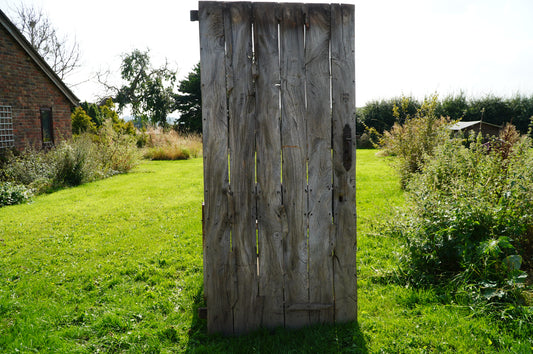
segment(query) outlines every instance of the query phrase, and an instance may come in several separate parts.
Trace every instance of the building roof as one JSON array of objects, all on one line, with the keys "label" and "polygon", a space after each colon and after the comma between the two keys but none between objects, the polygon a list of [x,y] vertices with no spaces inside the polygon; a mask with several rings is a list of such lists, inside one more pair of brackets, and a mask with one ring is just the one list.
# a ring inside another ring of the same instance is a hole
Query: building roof
[{"label": "building roof", "polygon": [[502,127],[501,126],[489,123],[484,122],[480,120],[476,121],[461,121],[457,122],[449,127],[450,130],[459,131],[473,126],[479,124],[491,126],[499,129]]},{"label": "building roof", "polygon": [[42,71],[57,87],[68,99],[74,106],[78,106],[80,101],[76,96],[66,85],[46,62],[25,37],[4,13],[0,8],[0,24],[24,50],[33,61]]}]

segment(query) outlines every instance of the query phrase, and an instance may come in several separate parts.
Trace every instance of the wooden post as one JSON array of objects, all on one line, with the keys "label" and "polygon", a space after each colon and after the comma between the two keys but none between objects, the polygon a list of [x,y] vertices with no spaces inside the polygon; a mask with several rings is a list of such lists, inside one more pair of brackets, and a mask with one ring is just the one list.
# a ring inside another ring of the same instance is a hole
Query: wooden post
[{"label": "wooden post", "polygon": [[225,56],[223,14],[223,4],[215,2],[199,2],[202,102],[203,143],[204,159],[205,239],[204,251],[205,255],[204,271],[206,275],[208,314],[208,332],[213,333],[217,332],[233,334],[233,313],[226,310],[231,307],[231,301],[233,297],[232,288],[227,286],[231,281],[230,264],[230,232],[228,222],[228,194],[229,190],[228,171],[228,154],[227,137],[228,133],[225,74],[220,68],[225,66]]},{"label": "wooden post", "polygon": [[283,242],[287,235],[283,232],[282,219],[285,214],[282,206],[281,183],[281,109],[279,104],[280,96],[280,73],[278,39],[279,8],[277,4],[263,3],[257,3],[253,5],[254,17],[254,36],[257,76],[255,83],[256,91],[256,107],[257,189],[257,204],[259,259],[259,294],[263,301],[263,307],[261,311],[261,325],[268,328],[284,326],[284,269]]},{"label": "wooden post", "polygon": [[[343,5],[333,4],[331,8],[331,27],[332,31],[331,52],[332,84],[333,150],[334,173],[333,192],[335,234],[334,261],[335,321],[340,322],[352,321],[356,319],[357,313],[356,282],[356,220],[355,197],[355,94],[354,25],[354,5]],[[351,149],[345,150],[346,144],[351,145]],[[351,163],[346,163],[349,158]]]}]

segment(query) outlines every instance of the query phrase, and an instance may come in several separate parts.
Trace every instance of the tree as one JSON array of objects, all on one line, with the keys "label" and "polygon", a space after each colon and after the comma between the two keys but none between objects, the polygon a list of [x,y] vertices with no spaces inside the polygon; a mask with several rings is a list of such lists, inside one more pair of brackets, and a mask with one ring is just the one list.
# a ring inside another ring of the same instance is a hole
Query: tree
[{"label": "tree", "polygon": [[176,108],[181,114],[179,119],[176,123],[178,130],[186,132],[202,133],[201,100],[200,67],[198,63],[183,81],[182,79],[179,84],[179,89],[180,93],[176,97]]},{"label": "tree", "polygon": [[97,104],[94,103],[90,103],[85,101],[80,103],[81,108],[82,108],[91,119],[94,124],[98,128],[103,124],[104,120],[104,119],[101,115],[100,110]]},{"label": "tree", "polygon": [[60,78],[63,79],[80,65],[80,55],[79,46],[75,40],[70,40],[67,36],[63,37],[59,36],[52,24],[41,9],[31,7],[27,7],[22,5],[16,9],[14,22],[21,32],[35,49],[45,60]]},{"label": "tree", "polygon": [[107,121],[115,132],[121,134],[126,134],[136,136],[136,132],[132,122],[127,122],[120,118],[119,117],[115,109],[115,105],[111,98],[105,99],[105,101],[98,105],[94,103],[82,102],[79,107],[77,107],[71,115],[73,133],[77,135],[85,132],[94,133],[98,132]]},{"label": "tree", "polygon": [[163,66],[159,68],[153,68],[150,61],[149,51],[141,51],[136,49],[132,52],[122,56],[121,73],[121,79],[125,82],[122,86],[118,87],[108,84],[106,79],[102,79],[102,75],[99,75],[99,80],[112,94],[120,112],[125,108],[129,107],[135,117],[141,118],[143,122],[149,122],[163,126],[168,126],[167,116],[175,110],[175,98],[174,85],[176,78],[176,71],[170,69],[167,63]]},{"label": "tree", "polygon": [[96,125],[91,118],[81,106],[77,106],[71,115],[72,125],[72,132],[75,136],[81,134],[85,132],[92,133],[96,133],[97,129]]}]

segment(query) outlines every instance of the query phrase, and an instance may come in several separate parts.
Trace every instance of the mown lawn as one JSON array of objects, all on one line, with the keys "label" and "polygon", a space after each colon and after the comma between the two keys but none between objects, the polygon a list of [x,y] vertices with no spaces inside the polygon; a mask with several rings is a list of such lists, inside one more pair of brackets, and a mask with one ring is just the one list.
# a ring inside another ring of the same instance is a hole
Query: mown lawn
[{"label": "mown lawn", "polygon": [[297,331],[267,330],[237,338],[206,335],[206,323],[196,317],[197,308],[202,305],[202,258],[201,239],[202,159],[165,162],[145,162],[132,173],[38,197],[31,204],[0,208],[0,352],[56,352],[64,353],[121,352],[286,352],[497,352],[506,351],[522,353],[532,352],[532,341],[517,330],[512,331],[487,317],[478,315],[469,308],[455,305],[434,290],[413,290],[396,285],[388,280],[397,266],[399,241],[377,235],[376,226],[390,218],[395,207],[403,203],[402,193],[386,159],[375,157],[373,150],[359,150],[358,155],[357,187],[358,219],[359,322],[337,326],[318,326]]}]

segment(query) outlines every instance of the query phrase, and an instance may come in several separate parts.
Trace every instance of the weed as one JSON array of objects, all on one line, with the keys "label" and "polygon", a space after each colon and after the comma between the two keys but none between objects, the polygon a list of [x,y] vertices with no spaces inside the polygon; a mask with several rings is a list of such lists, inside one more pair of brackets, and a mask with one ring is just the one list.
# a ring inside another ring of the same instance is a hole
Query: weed
[{"label": "weed", "polygon": [[166,131],[161,128],[150,128],[146,133],[148,137],[146,145],[144,149],[144,157],[153,160],[179,160],[200,157],[202,152],[202,141],[200,135],[190,134],[181,134],[174,130],[168,130]]}]

